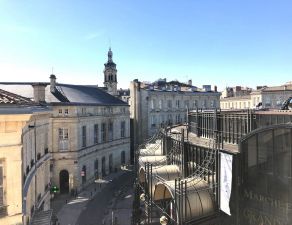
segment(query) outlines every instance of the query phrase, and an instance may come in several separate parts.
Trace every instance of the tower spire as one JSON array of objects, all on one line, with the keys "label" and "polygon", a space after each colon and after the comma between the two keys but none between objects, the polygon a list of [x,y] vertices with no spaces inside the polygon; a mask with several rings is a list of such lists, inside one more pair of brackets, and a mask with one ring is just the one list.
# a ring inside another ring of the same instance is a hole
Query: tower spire
[{"label": "tower spire", "polygon": [[108,56],[108,62],[113,62],[112,59],[113,54],[111,50],[111,47],[109,47]]}]

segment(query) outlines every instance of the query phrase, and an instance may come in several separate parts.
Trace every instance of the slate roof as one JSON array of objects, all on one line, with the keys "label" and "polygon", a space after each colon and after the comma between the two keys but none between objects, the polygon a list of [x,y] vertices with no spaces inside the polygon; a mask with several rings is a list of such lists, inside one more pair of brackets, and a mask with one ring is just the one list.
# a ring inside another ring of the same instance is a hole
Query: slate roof
[{"label": "slate roof", "polygon": [[[107,93],[96,86],[90,85],[83,85],[61,84],[57,84],[55,92],[51,93],[50,88],[50,83],[41,83],[47,85],[45,89],[45,99],[47,103],[55,104],[88,105],[122,105],[127,106],[127,104],[121,100]],[[33,89],[32,85],[37,83],[31,82],[32,83],[26,82],[22,82],[24,83],[19,82],[0,83],[0,89],[2,89],[20,95],[24,96],[29,99],[33,99]]]},{"label": "slate roof", "polygon": [[33,100],[32,102],[29,98],[26,98],[24,97],[10,92],[0,89],[0,104],[14,104],[21,105],[26,104],[24,105],[29,105],[33,104]]}]

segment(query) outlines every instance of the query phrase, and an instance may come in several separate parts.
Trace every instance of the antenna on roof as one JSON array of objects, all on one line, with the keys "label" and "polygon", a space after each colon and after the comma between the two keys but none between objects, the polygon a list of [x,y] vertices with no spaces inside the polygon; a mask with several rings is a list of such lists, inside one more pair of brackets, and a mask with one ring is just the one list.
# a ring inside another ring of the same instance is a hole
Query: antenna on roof
[{"label": "antenna on roof", "polygon": [[109,47],[111,50],[111,38],[109,36]]}]

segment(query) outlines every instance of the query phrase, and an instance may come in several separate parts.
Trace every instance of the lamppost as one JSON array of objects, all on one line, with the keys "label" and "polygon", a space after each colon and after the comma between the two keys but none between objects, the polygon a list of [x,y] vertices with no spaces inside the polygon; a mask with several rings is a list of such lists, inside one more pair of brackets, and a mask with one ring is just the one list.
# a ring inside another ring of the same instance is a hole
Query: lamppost
[{"label": "lamppost", "polygon": [[168,218],[167,217],[163,215],[163,216],[160,217],[160,224],[163,225],[167,225],[168,221]]}]

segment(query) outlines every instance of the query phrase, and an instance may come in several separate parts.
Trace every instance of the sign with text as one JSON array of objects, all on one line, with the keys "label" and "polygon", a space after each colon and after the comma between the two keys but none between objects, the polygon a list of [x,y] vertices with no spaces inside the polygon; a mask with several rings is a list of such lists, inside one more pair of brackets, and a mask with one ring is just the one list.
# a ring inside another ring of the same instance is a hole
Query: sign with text
[{"label": "sign with text", "polygon": [[220,209],[224,212],[229,215],[231,215],[230,210],[229,204],[230,200],[232,184],[232,159],[233,161],[232,155],[220,152],[220,162],[221,160],[220,169]]}]

